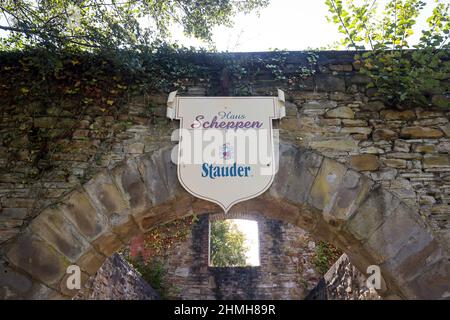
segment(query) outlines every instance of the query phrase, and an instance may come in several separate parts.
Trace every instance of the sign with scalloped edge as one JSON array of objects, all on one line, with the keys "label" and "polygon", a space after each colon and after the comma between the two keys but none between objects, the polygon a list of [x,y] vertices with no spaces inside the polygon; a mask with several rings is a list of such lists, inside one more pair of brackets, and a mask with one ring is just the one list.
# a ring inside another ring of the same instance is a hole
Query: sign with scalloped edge
[{"label": "sign with scalloped edge", "polygon": [[267,190],[271,185],[277,170],[278,162],[278,140],[274,137],[273,120],[283,118],[285,114],[285,100],[283,91],[278,90],[278,97],[187,97],[177,96],[177,91],[170,93],[168,100],[167,118],[180,120],[180,130],[173,135],[178,142],[175,152],[178,178],[182,186],[193,196],[216,203],[226,212],[237,203],[257,197]]}]

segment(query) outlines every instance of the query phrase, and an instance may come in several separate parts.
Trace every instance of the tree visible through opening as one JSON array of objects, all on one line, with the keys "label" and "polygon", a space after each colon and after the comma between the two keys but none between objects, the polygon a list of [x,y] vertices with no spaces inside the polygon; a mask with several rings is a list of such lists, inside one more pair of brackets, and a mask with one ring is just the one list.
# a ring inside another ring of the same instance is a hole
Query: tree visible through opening
[{"label": "tree visible through opening", "polygon": [[210,222],[210,266],[215,267],[234,267],[259,266],[259,251],[258,226],[256,221],[240,219],[227,219],[225,220],[218,220]]}]

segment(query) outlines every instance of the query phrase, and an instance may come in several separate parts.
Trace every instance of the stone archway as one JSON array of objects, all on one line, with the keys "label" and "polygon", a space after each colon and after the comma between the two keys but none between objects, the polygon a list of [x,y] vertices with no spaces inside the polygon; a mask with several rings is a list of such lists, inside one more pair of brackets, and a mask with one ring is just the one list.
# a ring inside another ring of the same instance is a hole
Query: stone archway
[{"label": "stone archway", "polygon": [[[280,169],[271,188],[260,197],[237,205],[234,210],[258,211],[267,216],[279,219],[301,227],[316,237],[333,243],[347,253],[352,261],[360,270],[365,271],[368,265],[379,265],[384,279],[381,295],[388,298],[423,298],[436,299],[449,296],[450,292],[448,285],[449,265],[434,237],[416,211],[363,175],[352,170],[337,162],[310,151],[288,144],[281,144],[280,157]],[[216,205],[190,196],[179,186],[175,168],[170,159],[170,147],[122,162],[110,170],[101,172],[78,189],[71,192],[58,203],[43,210],[19,237],[6,248],[4,267],[0,276],[2,298],[24,298],[35,299],[68,298],[77,293],[66,288],[66,267],[71,264],[79,265],[85,278],[95,273],[107,257],[120,248],[133,236],[146,231],[159,224],[189,215],[218,211]],[[434,287],[427,286],[432,280]]]}]

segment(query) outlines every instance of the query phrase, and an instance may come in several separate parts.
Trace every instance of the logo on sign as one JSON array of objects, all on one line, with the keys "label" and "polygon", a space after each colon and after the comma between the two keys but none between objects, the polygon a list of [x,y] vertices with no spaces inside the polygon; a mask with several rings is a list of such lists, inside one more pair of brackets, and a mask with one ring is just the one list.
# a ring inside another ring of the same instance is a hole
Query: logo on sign
[{"label": "logo on sign", "polygon": [[273,181],[277,169],[278,141],[277,131],[273,129],[272,120],[281,118],[285,115],[284,100],[284,93],[279,91],[279,97],[178,97],[175,92],[169,94],[167,114],[168,118],[180,120],[180,129],[172,134],[173,140],[179,141],[174,161],[177,165],[178,178],[182,186],[190,193],[196,197],[216,203],[226,212],[235,204],[258,196],[268,189]]}]

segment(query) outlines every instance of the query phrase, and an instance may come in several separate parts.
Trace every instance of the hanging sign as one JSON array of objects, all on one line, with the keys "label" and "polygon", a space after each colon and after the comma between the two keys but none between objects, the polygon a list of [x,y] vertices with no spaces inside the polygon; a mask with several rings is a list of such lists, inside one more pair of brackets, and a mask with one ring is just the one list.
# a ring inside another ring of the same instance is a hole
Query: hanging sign
[{"label": "hanging sign", "polygon": [[236,203],[256,197],[266,191],[272,183],[277,169],[278,161],[278,144],[275,138],[272,123],[273,119],[280,119],[285,116],[285,101],[283,91],[279,90],[279,97],[184,97],[176,96],[176,91],[170,94],[168,100],[167,117],[180,120],[180,131],[174,134],[175,140],[179,141],[175,162],[177,163],[178,177],[181,184],[187,191],[196,197],[216,203],[226,212]]}]

